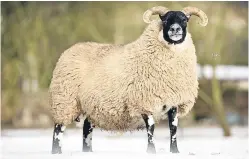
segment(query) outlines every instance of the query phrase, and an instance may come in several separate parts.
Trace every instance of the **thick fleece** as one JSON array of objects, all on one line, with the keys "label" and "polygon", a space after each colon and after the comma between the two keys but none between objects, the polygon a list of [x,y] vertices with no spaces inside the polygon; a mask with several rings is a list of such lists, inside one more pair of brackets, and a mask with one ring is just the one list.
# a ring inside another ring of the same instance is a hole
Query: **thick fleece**
[{"label": "thick fleece", "polygon": [[52,115],[56,123],[62,123],[66,125],[72,122],[81,113],[89,118],[94,125],[105,130],[118,131],[124,131],[137,129],[144,125],[141,114],[152,114],[156,123],[167,116],[167,111],[173,106],[178,107],[178,116],[183,117],[190,111],[194,104],[198,93],[198,87],[195,49],[190,35],[188,32],[185,40],[182,44],[170,45],[163,39],[161,21],[154,20],[145,30],[141,36],[135,41],[126,45],[101,44],[92,42],[83,43],[79,43],[66,50],[61,56],[54,71],[52,81],[50,87],[50,102]]}]

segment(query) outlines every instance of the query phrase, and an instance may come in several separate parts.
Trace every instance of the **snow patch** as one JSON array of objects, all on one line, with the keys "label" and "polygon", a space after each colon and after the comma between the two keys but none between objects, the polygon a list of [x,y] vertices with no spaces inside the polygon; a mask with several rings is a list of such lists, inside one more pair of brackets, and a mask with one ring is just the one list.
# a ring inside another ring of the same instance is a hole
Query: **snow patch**
[{"label": "snow patch", "polygon": [[10,130],[6,129],[2,130],[0,144],[2,148],[0,158],[7,159],[79,159],[84,158],[97,159],[101,158],[116,159],[136,159],[140,158],[145,159],[150,159],[154,157],[158,159],[239,159],[247,159],[249,154],[248,143],[248,127],[231,127],[232,135],[231,137],[224,137],[221,128],[207,127],[183,128],[179,126],[177,136],[180,154],[174,154],[170,153],[170,143],[169,136],[170,138],[169,128],[165,126],[166,127],[157,127],[154,133],[156,142],[155,145],[157,153],[155,157],[146,153],[146,148],[148,143],[146,130],[123,133],[123,135],[115,138],[109,138],[110,132],[102,131],[98,128],[94,129],[94,133],[92,143],[93,153],[85,153],[81,151],[82,145],[82,129],[70,129],[69,127],[63,137],[62,154],[58,155],[51,155],[52,134],[53,130],[51,129],[18,129]]}]

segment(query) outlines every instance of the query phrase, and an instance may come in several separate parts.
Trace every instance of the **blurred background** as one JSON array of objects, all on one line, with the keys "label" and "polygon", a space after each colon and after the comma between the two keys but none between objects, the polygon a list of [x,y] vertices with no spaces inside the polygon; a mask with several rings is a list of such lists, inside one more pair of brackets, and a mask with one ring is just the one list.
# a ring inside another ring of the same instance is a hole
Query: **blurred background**
[{"label": "blurred background", "polygon": [[[50,128],[54,125],[49,113],[49,108],[47,94],[54,67],[61,53],[68,48],[77,42],[92,41],[103,43],[112,43],[117,44],[128,43],[138,38],[146,26],[142,19],[142,15],[147,9],[160,4],[173,10],[180,10],[184,7],[189,6],[194,6],[199,8],[205,12],[209,18],[209,23],[207,27],[202,27],[197,24],[198,18],[192,17],[188,26],[189,31],[192,35],[194,43],[196,47],[198,59],[199,80],[200,84],[199,96],[195,106],[189,115],[185,119],[180,121],[181,127],[202,126],[219,126],[223,129],[225,137],[231,135],[230,130],[230,126],[247,126],[248,122],[248,2],[1,2],[1,92],[1,123],[2,129],[9,128]],[[166,120],[160,125],[167,126]]]}]

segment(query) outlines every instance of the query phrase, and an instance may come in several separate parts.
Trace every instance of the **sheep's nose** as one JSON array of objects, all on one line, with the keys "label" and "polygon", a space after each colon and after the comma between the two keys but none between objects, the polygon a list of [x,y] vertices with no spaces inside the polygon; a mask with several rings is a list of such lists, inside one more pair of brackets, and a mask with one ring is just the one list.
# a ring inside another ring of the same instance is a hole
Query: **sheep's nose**
[{"label": "sheep's nose", "polygon": [[179,30],[182,28],[178,27],[174,27],[170,28],[170,31],[175,32],[181,31]]},{"label": "sheep's nose", "polygon": [[174,32],[176,30],[174,28],[170,28],[170,31]]},{"label": "sheep's nose", "polygon": [[170,31],[174,32],[178,32],[182,29],[181,28],[178,24],[174,24],[170,27]]}]

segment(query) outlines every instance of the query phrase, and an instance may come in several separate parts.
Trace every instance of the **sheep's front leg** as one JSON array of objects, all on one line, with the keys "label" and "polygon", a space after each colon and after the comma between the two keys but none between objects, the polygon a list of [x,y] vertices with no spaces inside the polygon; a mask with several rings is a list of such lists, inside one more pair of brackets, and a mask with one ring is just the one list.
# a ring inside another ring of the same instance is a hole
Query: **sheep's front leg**
[{"label": "sheep's front leg", "polygon": [[149,115],[149,116],[145,114],[142,114],[142,116],[145,122],[148,136],[148,143],[147,152],[150,153],[156,153],[154,142],[153,136],[155,124],[154,125],[154,120],[152,115]]},{"label": "sheep's front leg", "polygon": [[92,152],[92,136],[93,126],[88,119],[87,117],[84,122],[83,131],[83,146],[82,151],[85,152]]},{"label": "sheep's front leg", "polygon": [[66,127],[61,124],[55,124],[54,127],[53,137],[52,150],[52,154],[61,154],[62,152],[61,148],[62,146],[62,141],[63,133]]},{"label": "sheep's front leg", "polygon": [[176,136],[177,130],[178,121],[177,114],[177,109],[176,107],[172,107],[168,112],[169,127],[170,129],[170,152],[175,153],[179,153],[177,146],[177,140]]}]

